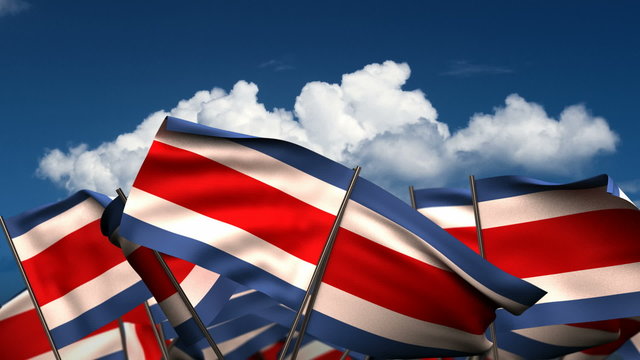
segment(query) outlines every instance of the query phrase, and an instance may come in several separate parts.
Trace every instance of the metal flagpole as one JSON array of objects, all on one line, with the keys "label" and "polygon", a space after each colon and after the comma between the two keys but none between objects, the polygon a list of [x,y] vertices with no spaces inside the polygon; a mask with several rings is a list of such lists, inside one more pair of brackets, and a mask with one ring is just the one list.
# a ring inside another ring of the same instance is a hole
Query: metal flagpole
[{"label": "metal flagpole", "polygon": [[[152,249],[153,253],[163,269],[165,273],[169,278],[173,286],[179,295],[182,301],[187,308],[194,320],[210,346],[213,350],[219,360],[223,360],[224,356],[213,339],[211,335],[204,324],[178,282],[170,269],[158,251]],[[123,191],[119,187],[116,191],[121,200],[126,203],[127,198]]]},{"label": "metal flagpole", "polygon": [[[169,360],[169,353],[163,338],[160,334],[152,315],[147,300],[144,303],[145,310],[149,319],[151,323],[153,333],[156,340],[159,346],[163,356],[163,359]],[[160,327],[162,326],[160,323]]]},{"label": "metal flagpole", "polygon": [[118,324],[121,340],[122,348],[123,346],[124,356],[125,360],[129,360],[128,352],[127,347],[126,336],[123,322],[121,317],[119,318],[118,319]]},{"label": "metal flagpole", "polygon": [[349,348],[348,350],[347,348],[342,354],[340,358],[340,360],[346,360],[346,359],[348,356],[350,352]]},{"label": "metal flagpole", "polygon": [[361,170],[361,166],[356,166],[351,180],[341,204],[335,219],[331,230],[320,257],[318,264],[315,269],[301,306],[297,313],[280,355],[279,360],[284,360],[288,349],[295,333],[295,331],[304,311],[305,316],[294,347],[292,352],[291,359],[295,360],[311,316],[311,311],[313,308],[317,295],[328,261],[331,252],[336,239],[340,224],[350,197],[357,179]]},{"label": "metal flagpole", "polygon": [[417,209],[417,205],[416,204],[414,188],[413,186],[409,186],[409,193],[410,197],[411,205],[413,209]]},{"label": "metal flagpole", "polygon": [[[482,233],[482,228],[480,218],[479,207],[475,179],[474,175],[470,175],[469,178],[470,187],[472,199],[477,236],[480,254],[484,260],[486,258]],[[491,339],[493,343],[492,349],[493,355],[493,360],[499,360],[498,354],[497,337],[494,323],[492,322],[489,327],[490,331]]]},{"label": "metal flagpole", "polygon": [[7,239],[21,274],[26,284],[28,292],[33,303],[41,323],[45,331],[48,340],[55,357],[58,360],[62,360],[52,338],[50,331],[43,314],[34,294],[33,289],[28,279],[10,234],[7,226],[3,217],[0,215],[0,222],[4,231],[5,236]]}]

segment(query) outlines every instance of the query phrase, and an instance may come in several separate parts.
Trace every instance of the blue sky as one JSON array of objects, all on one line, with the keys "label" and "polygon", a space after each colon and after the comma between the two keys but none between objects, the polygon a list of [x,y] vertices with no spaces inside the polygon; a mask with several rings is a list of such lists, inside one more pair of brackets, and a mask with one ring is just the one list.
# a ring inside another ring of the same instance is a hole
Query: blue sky
[{"label": "blue sky", "polygon": [[[640,199],[640,177],[637,166],[639,122],[637,118],[640,89],[640,27],[637,1],[570,1],[556,2],[512,1],[365,1],[278,2],[218,1],[129,1],[101,2],[0,0],[0,84],[2,192],[0,214],[6,217],[64,197],[83,182],[71,149],[96,155],[102,171],[115,177],[103,187],[128,180],[127,173],[108,168],[128,161],[119,150],[94,151],[122,134],[131,133],[155,112],[201,116],[205,123],[237,130],[242,105],[253,106],[253,120],[239,130],[277,135],[276,126],[287,120],[303,124],[300,132],[312,146],[344,163],[364,165],[364,175],[397,192],[407,186],[465,186],[469,172],[481,176],[523,174],[551,181],[570,181],[608,172],[634,200]],[[372,98],[376,88],[412,108],[387,123],[375,114],[394,114],[402,106]],[[208,111],[202,113],[194,95],[202,90]],[[192,99],[189,110],[171,112],[181,100]],[[14,266],[8,256],[1,256],[0,272]],[[358,138],[349,131],[351,125],[370,130]],[[237,110],[226,117],[220,109],[226,104]],[[323,109],[332,109],[335,118],[317,115]],[[334,102],[324,102],[317,94],[332,94]],[[498,139],[495,131],[505,128],[506,139]],[[331,123],[342,116],[354,123]],[[395,149],[392,158],[383,158],[389,147]],[[571,134],[589,129],[576,140]],[[0,241],[0,252],[6,255],[6,244]],[[259,125],[266,116],[273,125]],[[50,156],[56,148],[60,157]],[[367,121],[378,122],[368,128]]]}]

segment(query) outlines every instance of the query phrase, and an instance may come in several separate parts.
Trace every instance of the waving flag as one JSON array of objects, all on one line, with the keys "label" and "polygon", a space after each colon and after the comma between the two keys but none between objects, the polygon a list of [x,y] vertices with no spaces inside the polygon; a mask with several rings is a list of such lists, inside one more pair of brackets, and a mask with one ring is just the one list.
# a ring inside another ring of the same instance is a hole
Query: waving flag
[{"label": "waving flag", "polygon": [[[152,293],[155,300],[176,332],[184,343],[189,344],[195,343],[203,336],[195,321],[151,249],[133,243],[119,235],[118,230],[124,204],[120,198],[116,198],[107,206],[102,217],[102,232],[120,246],[127,260],[143,280]],[[205,325],[210,324],[235,291],[237,284],[222,277],[218,274],[186,261],[170,256],[162,255],[186,295]]]},{"label": "waving flag", "polygon": [[142,303],[150,294],[138,276],[129,265],[120,251],[109,243],[100,232],[99,223],[104,208],[110,200],[104,195],[88,191],[81,191],[64,200],[6,219],[7,227],[25,271],[48,325],[57,348],[66,346],[110,322]]},{"label": "waving flag", "polygon": [[[49,344],[34,307],[26,291],[19,295],[0,308],[0,340],[2,357],[9,359],[49,359],[53,357]],[[116,359],[124,357],[121,335],[117,321],[113,321],[79,340],[58,350],[63,359],[95,359],[108,357]],[[130,359],[157,359],[161,356],[158,345],[153,335],[150,324],[143,307],[139,306],[122,317],[126,339],[127,353]]]},{"label": "waving flag", "polygon": [[[480,213],[487,260],[504,270],[549,292],[523,316],[499,316],[497,323],[511,329],[528,328],[546,325],[585,322],[637,316],[640,298],[640,213],[606,174],[585,180],[567,184],[552,184],[528,178],[509,176],[476,180]],[[477,250],[477,242],[470,194],[468,190],[450,189],[426,189],[415,191],[415,197],[419,211],[470,247]]]},{"label": "waving flag", "polygon": [[609,343],[588,349],[563,357],[563,360],[598,360],[605,359],[614,353],[638,333],[640,333],[640,317],[636,318],[619,319],[620,323],[619,329],[620,331],[618,339]]},{"label": "waving flag", "polygon": [[[194,263],[268,295],[290,308],[299,307],[352,175],[352,170],[301,147],[287,142],[232,133],[168,117],[162,125],[136,178],[122,217],[121,234],[133,242]],[[483,335],[498,306],[516,313],[522,312],[544,294],[541,290],[492,266],[400,200],[364,179],[359,179],[349,201],[319,293],[308,332],[317,338],[361,352],[384,357],[416,357],[434,355],[478,353],[491,346]],[[435,295],[432,288],[455,295],[456,301]]]},{"label": "waving flag", "polygon": [[621,360],[640,360],[640,334],[637,334],[630,339],[617,350],[610,359],[612,360],[616,359]]}]

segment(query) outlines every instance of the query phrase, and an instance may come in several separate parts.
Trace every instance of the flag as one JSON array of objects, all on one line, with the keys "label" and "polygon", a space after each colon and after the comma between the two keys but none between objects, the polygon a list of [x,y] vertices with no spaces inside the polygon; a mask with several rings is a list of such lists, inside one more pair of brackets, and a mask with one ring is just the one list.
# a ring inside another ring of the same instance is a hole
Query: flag
[{"label": "flag", "polygon": [[55,346],[61,349],[131,310],[150,296],[148,291],[138,276],[129,265],[120,251],[108,242],[100,232],[99,224],[102,213],[110,199],[104,195],[89,191],[79,191],[68,198],[6,219],[6,223],[24,270],[49,327]]},{"label": "flag", "polygon": [[640,334],[637,334],[630,339],[617,350],[610,359],[613,360],[640,360]]},{"label": "flag", "polygon": [[[151,249],[133,243],[118,234],[118,229],[124,204],[120,198],[116,198],[107,207],[104,212],[101,225],[102,231],[113,242],[120,246],[127,260],[140,276],[152,293],[156,302],[180,338],[187,344],[192,344],[204,337],[188,309]],[[237,284],[213,272],[189,262],[171,256],[161,255],[165,261],[191,303],[205,325],[210,324],[235,291]]]},{"label": "flag", "polygon": [[[563,357],[563,360],[597,360],[606,359],[615,352],[636,335],[640,332],[640,317],[634,318],[619,319],[620,324],[619,329],[619,337],[615,341],[568,355]],[[638,354],[638,358],[640,358],[640,354]]]},{"label": "flag", "polygon": [[[0,308],[0,347],[3,358],[12,359],[51,359],[53,355],[44,330],[28,293],[24,291]],[[119,326],[117,319],[96,330],[79,340],[59,349],[59,353],[63,359],[96,359],[100,358],[123,359],[124,354]],[[143,306],[139,306],[122,317],[126,339],[127,353],[130,359],[158,359],[161,354],[153,334],[151,324],[145,314]]]},{"label": "flag", "polygon": [[[268,295],[294,310],[299,307],[352,176],[352,170],[299,146],[287,142],[232,133],[169,117],[163,123],[136,178],[123,214],[120,234],[133,242],[194,263]],[[543,295],[541,290],[492,266],[403,202],[365,179],[359,178],[347,206],[318,296],[308,332],[319,339],[360,352],[382,357],[400,357],[443,356],[481,352],[491,346],[482,334],[493,319],[496,306],[519,314]],[[433,292],[453,294],[457,302]]]},{"label": "flag", "polygon": [[[607,175],[602,175],[569,184],[554,184],[524,177],[510,176],[481,179],[476,182],[483,237],[487,260],[504,270],[549,292],[537,304],[520,317],[500,315],[497,321],[506,328],[517,329],[548,325],[586,322],[637,316],[640,297],[640,212]],[[478,249],[470,192],[466,189],[443,189],[415,190],[415,197],[418,210],[472,249]]]}]

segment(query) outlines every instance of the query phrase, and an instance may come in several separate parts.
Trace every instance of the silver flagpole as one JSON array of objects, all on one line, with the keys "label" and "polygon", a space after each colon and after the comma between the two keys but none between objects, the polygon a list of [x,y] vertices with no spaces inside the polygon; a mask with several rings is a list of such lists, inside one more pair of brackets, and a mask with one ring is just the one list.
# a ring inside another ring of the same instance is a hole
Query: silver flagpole
[{"label": "silver flagpole", "polygon": [[[160,334],[152,315],[147,300],[144,303],[146,313],[151,323],[153,333],[156,340],[162,353],[163,359],[169,360],[169,353],[163,338]],[[162,326],[160,323],[160,327]]]},{"label": "silver flagpole", "polygon": [[52,338],[50,331],[43,314],[34,294],[33,289],[28,279],[23,267],[9,231],[4,219],[1,215],[0,217],[0,222],[4,231],[5,236],[7,239],[22,276],[26,284],[28,292],[33,303],[41,323],[44,329],[51,348],[53,352],[56,359],[61,360],[61,358]]},{"label": "silver flagpole", "polygon": [[123,346],[124,356],[125,360],[129,360],[125,331],[124,326],[124,324],[121,317],[119,318],[118,319],[118,324],[121,340],[122,348]]},{"label": "silver flagpole", "polygon": [[346,359],[348,356],[350,352],[349,348],[348,350],[347,348],[342,354],[340,358],[340,360],[346,360]]},{"label": "silver flagpole", "polygon": [[409,193],[410,197],[411,205],[413,209],[417,209],[417,205],[416,204],[414,188],[413,186],[409,186]]},{"label": "silver flagpole", "polygon": [[301,306],[297,313],[280,355],[279,360],[284,360],[288,349],[295,333],[295,331],[304,311],[305,316],[298,337],[291,355],[291,359],[295,360],[311,316],[311,311],[313,308],[317,295],[328,261],[331,252],[336,239],[340,224],[350,197],[357,179],[361,170],[361,166],[356,166],[351,180],[341,204],[335,219],[331,230],[320,257],[318,264],[315,269],[311,280],[302,302]]},{"label": "silver flagpole", "polygon": [[[219,360],[223,360],[224,356],[213,339],[211,335],[204,324],[178,282],[170,269],[159,252],[152,249],[153,252],[157,260],[162,267],[165,273],[169,278],[173,286],[179,295],[182,301],[187,308],[194,320],[210,346],[213,350]],[[116,191],[119,197],[126,203],[127,198],[123,191],[119,187]]]},{"label": "silver flagpole", "polygon": [[[476,229],[477,236],[480,254],[484,260],[486,259],[480,216],[477,194],[475,179],[474,175],[470,175],[469,180],[475,219]],[[497,341],[497,337],[494,323],[492,322],[489,327],[490,331],[491,339],[493,343],[492,348],[493,356],[493,360],[499,360],[498,351]]]}]

